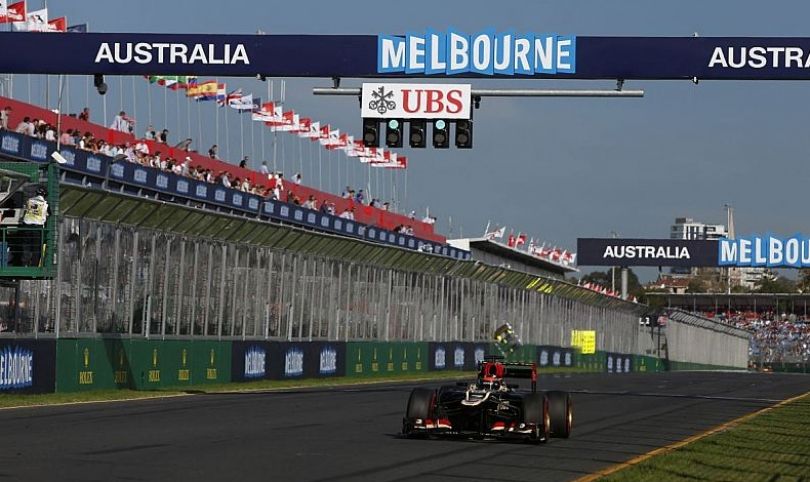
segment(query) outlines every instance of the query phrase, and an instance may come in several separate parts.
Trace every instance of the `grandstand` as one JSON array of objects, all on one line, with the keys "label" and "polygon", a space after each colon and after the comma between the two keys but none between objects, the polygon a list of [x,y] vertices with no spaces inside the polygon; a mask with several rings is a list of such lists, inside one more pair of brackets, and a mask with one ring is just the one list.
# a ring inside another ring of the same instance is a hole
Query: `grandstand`
[{"label": "grandstand", "polygon": [[725,294],[717,293],[673,294],[649,293],[648,297],[653,305],[682,309],[748,331],[750,335],[749,355],[751,365],[773,369],[785,369],[805,371],[810,360],[810,324],[808,316],[808,303],[810,295],[802,293],[737,293]]},{"label": "grandstand", "polygon": [[[99,139],[110,145],[119,146],[134,146],[140,142],[147,145],[150,153],[162,152],[164,157],[171,157],[182,163],[186,158],[190,158],[190,168],[213,172],[218,176],[227,173],[231,179],[248,179],[251,185],[260,188],[264,192],[274,187],[273,183],[262,174],[224,161],[210,158],[195,152],[189,152],[162,144],[154,140],[140,139],[129,133],[107,128],[81,119],[63,115],[60,120],[62,131],[72,130],[81,133],[90,133],[95,139]],[[337,214],[354,208],[354,220],[360,223],[390,231],[399,226],[411,226],[415,237],[434,243],[444,244],[446,238],[434,232],[433,225],[401,214],[366,205],[358,205],[352,200],[314,189],[291,181],[284,184],[284,201],[290,194],[304,201],[312,196],[321,204],[326,203],[333,205]],[[26,117],[43,121],[53,126],[57,126],[57,114],[46,109],[5,97],[0,97],[0,106],[11,106],[9,127],[13,128]],[[15,154],[6,150],[5,154]]]}]

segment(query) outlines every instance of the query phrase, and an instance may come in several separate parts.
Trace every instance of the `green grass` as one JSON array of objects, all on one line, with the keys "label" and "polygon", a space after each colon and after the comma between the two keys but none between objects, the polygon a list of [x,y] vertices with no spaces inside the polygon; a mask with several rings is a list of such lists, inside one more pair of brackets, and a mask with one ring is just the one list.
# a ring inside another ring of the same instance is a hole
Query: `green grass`
[{"label": "green grass", "polygon": [[279,380],[264,380],[248,382],[227,383],[169,388],[151,391],[121,390],[101,390],[65,393],[31,394],[0,394],[0,408],[74,403],[141,399],[201,393],[215,393],[253,391],[298,388],[337,387],[346,385],[369,384],[392,382],[470,379],[475,376],[475,372],[463,371],[448,371],[446,372],[428,372],[417,374],[401,374],[377,377],[340,377],[321,379]]},{"label": "green grass", "polygon": [[742,481],[748,482],[767,481],[789,481],[810,480],[810,393],[799,399],[747,419],[731,427],[666,453],[658,455],[616,472],[598,480],[603,481]]}]

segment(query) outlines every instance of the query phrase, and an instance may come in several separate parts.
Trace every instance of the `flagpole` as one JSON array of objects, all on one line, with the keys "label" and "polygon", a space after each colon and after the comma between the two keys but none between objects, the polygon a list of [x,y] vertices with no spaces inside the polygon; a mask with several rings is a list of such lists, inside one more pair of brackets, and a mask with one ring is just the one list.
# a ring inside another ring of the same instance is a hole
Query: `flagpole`
[{"label": "flagpole", "polygon": [[163,88],[164,94],[164,114],[163,129],[167,128],[168,124],[168,120],[167,93],[167,89]]},{"label": "flagpole", "polygon": [[[187,112],[188,138],[192,138],[191,112],[191,107],[187,100],[185,102],[187,108]],[[197,146],[197,150],[200,151],[199,143],[202,139],[198,138]],[[188,79],[186,76],[186,92],[188,88]],[[178,89],[177,94],[179,99],[181,95],[182,95]],[[189,145],[186,149],[190,149]],[[179,78],[178,81],[179,84]]]},{"label": "flagpole", "polygon": [[198,153],[202,153],[204,148],[202,141],[202,124],[201,107],[199,102],[197,102],[197,107],[198,105],[197,111],[198,111],[197,115],[198,121],[198,138],[197,149]]},{"label": "flagpole", "polygon": [[244,124],[242,116],[240,114],[240,134],[241,154],[240,161],[245,158],[244,153]]},{"label": "flagpole", "polygon": [[[252,120],[250,124],[251,144],[251,156],[255,162],[257,161],[256,157],[255,146],[255,135],[254,128]],[[259,165],[258,161],[256,164]]]},{"label": "flagpole", "polygon": [[[226,138],[225,137],[226,149],[226,159],[230,162],[231,159],[229,145],[229,137],[230,139],[229,132],[228,112],[227,109],[224,113],[225,128],[225,132]],[[215,107],[219,110],[220,108],[219,106]]]},{"label": "flagpole", "polygon": [[[216,137],[215,138],[215,143],[218,147],[219,143],[219,110],[218,106],[215,106],[215,120],[216,124],[215,133]],[[215,81],[218,87],[218,77],[215,77]]]},{"label": "flagpole", "polygon": [[319,162],[319,190],[323,190],[323,179],[322,158],[322,150],[318,148]]},{"label": "flagpole", "polygon": [[[132,88],[133,102],[133,117],[137,123],[138,114],[137,116],[137,104],[136,85],[135,76],[132,76],[131,79]],[[135,126],[133,126],[133,133],[137,138],[137,131],[135,130]]]}]

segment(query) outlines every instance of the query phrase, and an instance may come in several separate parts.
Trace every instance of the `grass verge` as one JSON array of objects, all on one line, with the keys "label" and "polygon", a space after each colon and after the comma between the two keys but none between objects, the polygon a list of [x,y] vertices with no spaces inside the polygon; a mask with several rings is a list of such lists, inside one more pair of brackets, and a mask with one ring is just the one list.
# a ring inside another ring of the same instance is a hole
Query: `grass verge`
[{"label": "grass verge", "polygon": [[8,408],[96,402],[105,402],[207,393],[245,392],[303,388],[323,388],[353,385],[363,385],[396,382],[468,379],[475,377],[475,372],[459,371],[449,371],[447,372],[429,372],[417,374],[401,374],[374,378],[353,376],[315,379],[283,380],[265,380],[169,388],[149,391],[123,390],[100,390],[81,392],[37,394],[0,394],[0,408]]},{"label": "grass verge", "polygon": [[710,435],[646,459],[598,479],[603,482],[626,481],[744,481],[748,482],[806,480],[810,477],[810,405],[810,392],[801,397],[741,419]]}]

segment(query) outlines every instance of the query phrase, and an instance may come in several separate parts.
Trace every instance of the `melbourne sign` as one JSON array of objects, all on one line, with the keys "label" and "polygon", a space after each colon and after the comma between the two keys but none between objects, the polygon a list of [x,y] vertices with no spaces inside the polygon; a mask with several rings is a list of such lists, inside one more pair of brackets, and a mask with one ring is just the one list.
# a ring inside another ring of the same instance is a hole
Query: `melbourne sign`
[{"label": "melbourne sign", "polygon": [[363,118],[436,119],[469,119],[471,112],[471,88],[469,84],[419,84],[379,83],[364,83],[362,88],[361,107],[361,114]]},{"label": "melbourne sign", "polygon": [[[564,35],[489,29],[470,33],[447,29],[383,35],[237,35],[124,33],[50,33],[46,35],[32,35],[28,32],[0,32],[0,44],[5,52],[26,52],[26,55],[0,55],[0,72],[15,73],[87,75],[91,74],[128,75],[147,74],[217,76],[317,77],[321,78],[436,77],[474,78],[478,77],[584,79],[679,79],[790,80],[810,79],[810,37],[604,37]],[[29,59],[49,59],[45,62],[33,62]]]},{"label": "melbourne sign", "polygon": [[471,73],[494,75],[572,74],[576,72],[576,37],[551,34],[516,34],[512,32],[496,32],[493,28],[469,35],[456,31],[439,32],[429,31],[425,34],[408,34],[404,36],[378,35],[377,60],[377,73],[403,72],[407,74],[448,75]]},{"label": "melbourne sign", "polygon": [[786,238],[781,238],[769,235],[765,236],[758,236],[754,235],[735,239],[720,239],[718,247],[719,266],[756,267],[784,267],[803,268],[810,267],[810,238],[797,235]]},{"label": "melbourne sign", "polygon": [[584,266],[673,266],[682,267],[705,266],[717,266],[717,241],[705,240],[632,239],[596,238],[579,238],[577,244],[578,264]]}]

